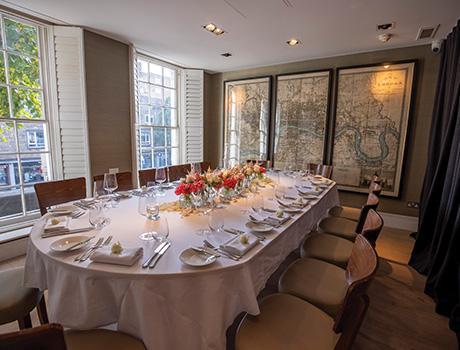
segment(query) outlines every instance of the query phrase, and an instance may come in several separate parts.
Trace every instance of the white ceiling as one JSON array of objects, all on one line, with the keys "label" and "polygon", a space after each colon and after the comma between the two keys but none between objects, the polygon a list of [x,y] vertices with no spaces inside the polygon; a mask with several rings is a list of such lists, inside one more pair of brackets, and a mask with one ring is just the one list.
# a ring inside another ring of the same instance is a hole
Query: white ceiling
[{"label": "white ceiling", "polygon": [[[9,0],[0,2],[13,4],[73,25],[84,26],[127,42],[132,42],[135,46],[148,52],[155,56],[186,67],[203,68],[212,71],[227,71],[357,52],[415,45],[431,41],[416,42],[415,37],[420,26],[441,25],[435,38],[443,38],[452,29],[460,15],[460,0],[240,0],[27,0]],[[383,44],[377,40],[376,24],[396,21],[396,28],[391,32],[395,35],[388,43]],[[213,22],[225,29],[227,33],[219,37],[203,30],[202,25]],[[284,42],[292,37],[300,39],[303,44],[291,48]],[[224,58],[219,55],[230,51],[234,57]]]}]

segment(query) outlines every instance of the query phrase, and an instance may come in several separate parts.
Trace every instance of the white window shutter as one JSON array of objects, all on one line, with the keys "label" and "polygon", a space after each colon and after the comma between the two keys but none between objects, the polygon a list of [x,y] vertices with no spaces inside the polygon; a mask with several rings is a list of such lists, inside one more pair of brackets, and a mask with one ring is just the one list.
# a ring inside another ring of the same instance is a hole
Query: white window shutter
[{"label": "white window shutter", "polygon": [[87,188],[91,188],[90,166],[89,157],[87,112],[86,103],[85,71],[84,62],[83,29],[75,27],[68,27],[54,26],[53,30],[56,86],[58,128],[60,137],[60,144],[56,145],[57,150],[56,154],[62,163],[62,177],[66,179],[80,177],[86,177],[87,183]]},{"label": "white window shutter", "polygon": [[182,151],[184,163],[199,162],[203,161],[203,105],[204,83],[204,74],[203,70],[191,69],[184,69],[182,72],[182,89],[183,93],[182,104],[182,112],[183,116],[182,120],[183,124],[183,143]]}]

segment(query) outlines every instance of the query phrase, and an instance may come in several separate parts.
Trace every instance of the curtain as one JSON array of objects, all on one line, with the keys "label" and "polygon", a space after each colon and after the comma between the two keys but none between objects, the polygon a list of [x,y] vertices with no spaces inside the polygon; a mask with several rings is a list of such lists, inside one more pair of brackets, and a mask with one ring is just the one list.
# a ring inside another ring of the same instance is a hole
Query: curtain
[{"label": "curtain", "polygon": [[425,292],[436,300],[436,312],[450,317],[450,328],[459,335],[460,325],[460,308],[459,304],[460,290],[460,278],[459,274],[460,256],[460,112],[459,108],[460,86],[460,19],[454,28],[442,45],[441,62],[431,126],[428,154],[428,160],[421,197],[420,216],[418,234],[409,264],[419,272],[427,276]]}]

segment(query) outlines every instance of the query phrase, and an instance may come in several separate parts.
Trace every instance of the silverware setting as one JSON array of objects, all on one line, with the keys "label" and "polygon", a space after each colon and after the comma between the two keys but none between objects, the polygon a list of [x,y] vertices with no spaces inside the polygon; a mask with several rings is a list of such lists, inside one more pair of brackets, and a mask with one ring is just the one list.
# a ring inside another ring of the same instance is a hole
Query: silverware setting
[{"label": "silverware setting", "polygon": [[169,241],[167,241],[165,246],[161,249],[152,261],[150,262],[149,267],[151,269],[155,267],[160,258],[164,255],[171,245],[171,242]]},{"label": "silverware setting", "polygon": [[152,255],[143,263],[142,268],[147,268],[156,256],[164,247],[168,242],[169,241],[165,241],[165,242],[160,243],[154,250]]},{"label": "silverware setting", "polygon": [[91,227],[87,227],[69,230],[63,230],[46,233],[44,233],[40,236],[43,238],[47,238],[52,237],[65,235],[79,233],[85,232],[89,231],[94,230],[94,227],[90,226]]},{"label": "silverware setting", "polygon": [[103,246],[106,246],[111,243],[112,237],[111,235],[104,240],[104,238],[100,237],[96,243],[96,244],[91,247],[84,252],[78,255],[74,260],[74,261],[83,262],[87,260],[95,250],[96,250]]},{"label": "silverware setting", "polygon": [[231,259],[231,260],[238,261],[240,260],[241,256],[239,256],[229,253],[222,249],[214,246],[214,245],[205,239],[203,242],[204,242],[204,246],[211,249],[215,251],[215,253],[220,253],[221,255]]},{"label": "silverware setting", "polygon": [[93,239],[95,238],[93,237],[89,237],[88,239],[81,241],[72,245],[65,250],[66,251],[68,252],[73,250],[74,249],[79,247],[87,243]]},{"label": "silverware setting", "polygon": [[220,254],[216,254],[211,252],[207,250],[203,247],[191,247],[191,249],[195,251],[203,254],[209,257],[208,258],[208,259],[213,257],[217,258],[221,256]]}]

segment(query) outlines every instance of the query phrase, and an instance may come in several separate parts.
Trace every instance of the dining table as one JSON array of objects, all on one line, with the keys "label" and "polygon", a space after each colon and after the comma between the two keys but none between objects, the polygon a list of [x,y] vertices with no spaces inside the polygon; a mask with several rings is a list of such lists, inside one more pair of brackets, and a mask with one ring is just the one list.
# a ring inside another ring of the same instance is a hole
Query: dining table
[{"label": "dining table", "polygon": [[[267,281],[291,252],[296,250],[322,217],[326,216],[329,209],[339,204],[336,182],[330,181],[327,187],[285,223],[264,234],[264,238],[238,260],[234,260],[222,255],[212,264],[202,267],[187,266],[178,257],[186,248],[202,246],[209,220],[209,213],[201,211],[185,215],[177,211],[161,211],[159,216],[167,218],[171,245],[153,269],[142,268],[142,264],[159,243],[154,240],[146,241],[139,239],[140,234],[150,231],[154,221],[138,213],[139,196],[119,200],[117,206],[106,210],[111,223],[101,229],[86,231],[83,235],[99,237],[113,236],[112,242],[119,242],[124,247],[142,247],[144,256],[131,266],[125,266],[95,262],[90,259],[83,262],[74,261],[79,252],[53,252],[49,245],[60,237],[41,238],[47,219],[46,215],[33,226],[30,235],[25,265],[24,286],[48,290],[47,306],[50,320],[73,329],[91,329],[99,327],[111,327],[141,339],[148,350],[215,349],[221,350],[226,348],[226,330],[243,311],[253,315],[259,314],[258,296],[265,286]],[[215,209],[224,217],[224,226],[248,232],[247,200],[242,197]],[[289,174],[271,174],[267,176],[286,189],[286,193],[297,196],[296,184],[300,181]],[[257,195],[263,197],[265,202],[277,205],[274,187],[268,184],[259,187]],[[174,189],[167,189],[159,199],[163,203],[177,201]],[[71,220],[77,225],[88,226],[88,213]],[[308,183],[308,178],[303,178],[303,182]]]}]

